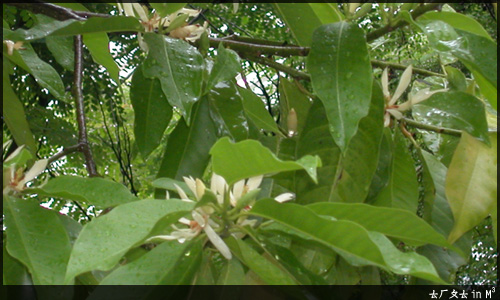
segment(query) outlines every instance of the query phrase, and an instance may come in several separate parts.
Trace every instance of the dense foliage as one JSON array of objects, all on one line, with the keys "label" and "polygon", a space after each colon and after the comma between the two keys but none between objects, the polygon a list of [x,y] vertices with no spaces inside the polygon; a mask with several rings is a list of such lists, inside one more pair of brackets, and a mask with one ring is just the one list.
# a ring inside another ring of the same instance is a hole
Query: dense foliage
[{"label": "dense foliage", "polygon": [[427,3],[363,4],[304,3],[232,4],[193,3],[43,4],[3,4],[3,283],[46,285],[75,284],[441,284],[495,284],[497,280],[497,47],[496,5]]}]

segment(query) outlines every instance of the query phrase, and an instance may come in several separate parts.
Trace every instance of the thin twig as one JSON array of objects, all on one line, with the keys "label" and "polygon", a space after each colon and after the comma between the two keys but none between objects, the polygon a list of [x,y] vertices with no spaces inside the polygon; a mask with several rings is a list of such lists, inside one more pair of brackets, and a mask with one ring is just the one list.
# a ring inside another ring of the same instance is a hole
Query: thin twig
[{"label": "thin twig", "polygon": [[79,145],[81,144],[77,144],[72,146],[64,148],[63,150],[49,158],[48,160],[48,164],[50,164],[55,161],[71,153],[79,151],[81,146]]},{"label": "thin twig", "polygon": [[86,123],[82,91],[83,56],[82,54],[83,48],[82,36],[77,34],[74,38],[75,65],[74,68],[74,87],[73,92],[76,106],[77,120],[79,132],[79,137],[78,139],[80,147],[80,151],[85,155],[86,167],[90,177],[99,176],[89,143],[88,142]]},{"label": "thin twig", "polygon": [[411,126],[416,128],[425,130],[429,131],[433,131],[439,133],[460,137],[462,133],[460,130],[435,126],[427,124],[420,123],[414,120],[407,118],[404,117],[400,120]]}]

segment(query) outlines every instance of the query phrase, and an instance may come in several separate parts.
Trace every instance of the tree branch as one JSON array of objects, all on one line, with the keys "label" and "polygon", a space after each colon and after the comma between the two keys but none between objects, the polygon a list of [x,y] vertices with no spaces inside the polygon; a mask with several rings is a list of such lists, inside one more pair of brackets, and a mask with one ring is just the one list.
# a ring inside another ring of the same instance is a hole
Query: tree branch
[{"label": "tree branch", "polygon": [[401,120],[402,121],[409,125],[416,128],[425,130],[429,131],[433,131],[437,133],[440,133],[460,137],[461,135],[462,134],[460,130],[435,126],[421,123],[411,119],[402,117]]},{"label": "tree branch", "polygon": [[80,151],[80,144],[77,144],[72,146],[64,148],[63,150],[49,158],[48,160],[48,164],[50,164],[55,161],[71,153],[78,151]]},{"label": "tree branch", "polygon": [[86,124],[82,91],[83,56],[82,55],[83,47],[82,36],[77,34],[74,38],[75,65],[74,68],[74,87],[73,92],[76,106],[77,120],[79,132],[79,137],[78,139],[80,148],[79,150],[85,155],[86,167],[90,177],[99,176],[92,154],[90,146],[88,142]]},{"label": "tree branch", "polygon": [[[389,62],[385,62],[376,60],[372,60],[371,63],[373,67],[378,67],[383,68],[388,67],[394,69],[405,70],[408,66],[401,64]],[[415,68],[413,68],[413,73],[422,75],[427,76],[433,76],[446,77],[446,75],[445,74],[437,73],[423,69]]]}]

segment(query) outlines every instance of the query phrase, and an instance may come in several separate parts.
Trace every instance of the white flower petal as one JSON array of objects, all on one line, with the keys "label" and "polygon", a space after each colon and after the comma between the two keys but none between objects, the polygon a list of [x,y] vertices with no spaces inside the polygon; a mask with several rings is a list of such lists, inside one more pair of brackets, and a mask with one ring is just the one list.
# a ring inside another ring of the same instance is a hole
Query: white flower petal
[{"label": "white flower petal", "polygon": [[206,187],[205,186],[203,182],[199,179],[197,178],[195,182],[196,183],[195,194],[198,200],[200,200],[205,192]]},{"label": "white flower petal", "polygon": [[388,87],[388,68],[385,68],[382,75],[381,80],[383,92],[385,99],[389,99],[390,95]]},{"label": "white flower petal", "polygon": [[384,115],[384,127],[388,127],[390,124],[390,115],[387,111]]},{"label": "white flower petal", "polygon": [[123,9],[126,16],[130,16],[135,17],[135,16],[133,8],[132,3],[122,3]]},{"label": "white flower petal", "polygon": [[397,88],[396,91],[393,96],[389,102],[389,105],[394,105],[396,102],[407,88],[411,80],[412,72],[412,65],[409,65],[403,73],[400,80]]},{"label": "white flower petal", "polygon": [[233,187],[233,195],[236,200],[240,198],[242,195],[244,189],[245,181],[246,180],[241,180],[237,182],[236,182]]},{"label": "white flower petal", "polygon": [[18,187],[21,188],[28,182],[32,180],[37,176],[44,171],[48,163],[48,159],[43,159],[35,162],[28,172],[26,172],[23,179],[19,182]]},{"label": "white flower petal", "polygon": [[429,88],[424,88],[426,89],[419,90],[415,95],[410,98],[411,102],[411,105],[414,105],[426,100],[436,93],[443,92],[447,91],[449,89],[441,89],[432,91],[431,92]]},{"label": "white flower petal", "polygon": [[214,245],[225,258],[229,260],[233,257],[228,247],[219,235],[213,230],[211,226],[207,224],[204,228],[204,230],[212,244]]},{"label": "white flower petal", "polygon": [[400,120],[403,116],[403,114],[399,111],[396,109],[387,109],[386,111],[396,118],[398,120]]},{"label": "white flower petal", "polygon": [[252,177],[247,180],[248,191],[250,191],[258,188],[260,185],[263,179],[263,175],[258,176]]},{"label": "white flower petal", "polygon": [[197,211],[192,211],[192,215],[194,220],[202,227],[204,227],[206,225],[206,221],[202,214]]},{"label": "white flower petal", "polygon": [[291,193],[283,193],[274,198],[277,202],[282,203],[288,201],[289,201],[295,198],[295,194]]},{"label": "white flower petal", "polygon": [[183,179],[186,184],[187,184],[188,188],[192,191],[195,196],[196,194],[196,182],[191,176],[187,177],[183,176]]},{"label": "white flower petal", "polygon": [[178,185],[174,183],[174,185],[178,193],[182,200],[193,201],[189,199],[186,194]]},{"label": "white flower petal", "polygon": [[189,226],[191,221],[192,220],[190,220],[186,218],[183,217],[181,218],[177,221],[181,223]]}]

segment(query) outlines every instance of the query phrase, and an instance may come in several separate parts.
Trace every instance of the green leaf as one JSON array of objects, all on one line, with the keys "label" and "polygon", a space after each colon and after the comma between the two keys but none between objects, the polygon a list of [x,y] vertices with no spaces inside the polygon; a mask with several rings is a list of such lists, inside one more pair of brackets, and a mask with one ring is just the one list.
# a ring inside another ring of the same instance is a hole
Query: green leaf
[{"label": "green leaf", "polygon": [[416,215],[406,210],[397,208],[378,207],[360,203],[351,204],[343,203],[332,203],[320,202],[306,206],[319,215],[328,215],[340,220],[348,220],[357,223],[370,231],[374,231],[382,233],[388,236],[397,238],[411,245],[418,246],[425,244],[433,244],[445,247],[452,247],[443,236],[435,231],[430,225]]},{"label": "green leaf", "polygon": [[2,260],[3,266],[3,285],[33,285],[30,275],[28,271],[24,265],[14,258],[7,252],[6,245],[9,241],[3,240],[3,262]]},{"label": "green leaf", "polygon": [[261,98],[256,95],[250,90],[245,89],[237,86],[239,94],[242,98],[243,107],[248,118],[260,129],[278,134],[280,134],[280,132],[275,121],[274,120],[267,110],[264,103]]},{"label": "green leaf", "polygon": [[237,141],[239,141],[247,139],[249,134],[249,125],[243,110],[242,98],[239,94],[235,83],[227,82],[220,83],[211,90],[206,96],[209,101],[210,106],[210,116],[216,125],[218,137],[228,136]]},{"label": "green leaf", "polygon": [[[5,225],[7,228],[8,239],[7,244],[7,250],[10,255],[24,264],[30,271],[34,285],[60,285],[64,283],[64,276],[71,250],[71,245],[67,234],[58,217],[56,212],[40,207],[37,202],[12,197],[4,195],[4,203]],[[65,282],[72,283],[71,279]]]},{"label": "green leaf", "polygon": [[474,70],[473,69],[472,73],[476,82],[480,89],[481,94],[487,99],[492,107],[496,110],[497,110],[497,88],[487,80],[478,72]]},{"label": "green leaf", "polygon": [[159,79],[164,93],[171,106],[178,108],[188,124],[190,123],[191,116],[191,111],[193,104],[199,100],[202,92],[201,87],[202,87],[203,67],[204,62],[203,58],[196,48],[184,41],[167,37],[153,33],[148,33],[144,35],[144,39],[147,43],[150,50],[148,56],[144,62],[143,66],[143,70],[145,77],[154,77]]},{"label": "green leaf", "polygon": [[165,17],[183,8],[186,4],[187,3],[153,3],[155,2],[151,3],[150,4],[161,17]]},{"label": "green leaf", "polygon": [[158,188],[164,189],[169,191],[173,191],[177,193],[177,189],[174,184],[178,185],[185,192],[188,197],[191,197],[193,200],[195,196],[191,190],[184,181],[177,180],[169,178],[156,178],[151,184],[153,187]]},{"label": "green leaf", "polygon": [[135,140],[140,152],[145,160],[152,151],[158,147],[165,131],[172,117],[172,108],[169,104],[161,88],[159,80],[155,78],[146,78],[143,73],[142,66],[139,64],[134,73],[130,89],[130,97],[134,111],[134,130]]},{"label": "green leaf", "polygon": [[286,79],[282,78],[279,82],[280,100],[280,121],[281,127],[287,129],[289,132],[288,123],[288,116],[292,107],[296,113],[297,119],[297,126],[296,133],[301,134],[305,125],[312,102],[300,91],[296,84],[291,83]]},{"label": "green leaf", "polygon": [[234,78],[241,70],[241,66],[240,59],[237,53],[230,49],[225,48],[221,42],[218,47],[216,59],[214,65],[211,70],[205,90],[209,91],[220,82],[228,81]]},{"label": "green leaf", "polygon": [[102,32],[95,33],[89,33],[83,35],[83,42],[92,55],[92,57],[96,63],[101,65],[106,68],[110,76],[115,82],[118,85],[120,85],[119,75],[119,71],[120,71],[109,50],[109,39],[106,33]]},{"label": "green leaf", "polygon": [[19,29],[12,31],[6,28],[3,28],[3,39],[7,40],[20,41],[28,41],[33,40],[40,39],[53,34],[53,32],[66,27],[73,23],[78,22],[74,19],[70,19],[62,21],[59,21],[44,15],[40,14],[36,14],[37,23],[33,27],[29,29]]},{"label": "green leaf", "polygon": [[3,55],[13,62],[18,65],[32,75],[40,86],[49,90],[50,93],[59,100],[66,101],[65,92],[65,88],[61,79],[61,78],[55,69],[48,63],[40,59],[30,44],[28,43],[22,46],[26,49],[15,51],[12,55],[8,55],[5,49],[5,44]]},{"label": "green leaf", "polygon": [[376,170],[372,179],[367,197],[365,202],[372,204],[376,199],[378,195],[388,184],[389,180],[391,176],[391,171],[393,151],[393,147],[392,134],[390,128],[384,128],[379,148],[379,156]]},{"label": "green leaf", "polygon": [[488,128],[484,104],[480,100],[475,97],[463,92],[448,92],[446,93],[438,93],[433,95],[425,101],[413,106],[412,111],[413,116],[420,121],[428,124],[442,127],[446,127],[465,131],[488,144]]},{"label": "green leaf", "polygon": [[380,86],[374,82],[372,97],[370,109],[367,116],[361,119],[357,132],[353,137],[344,156],[339,167],[343,168],[339,173],[340,179],[334,181],[331,192],[327,200],[337,202],[362,202],[366,199],[373,176],[376,170],[379,154],[379,147],[382,137],[383,130],[384,100]]},{"label": "green leaf", "polygon": [[111,16],[107,18],[97,17],[91,17],[84,21],[73,22],[66,26],[60,26],[62,27],[51,34],[53,35],[62,36],[84,34],[100,32],[144,32],[144,28],[141,24],[138,19],[134,17],[118,16]]},{"label": "green leaf", "polygon": [[70,71],[74,71],[74,45],[73,38],[71,37],[51,36],[47,36],[45,40],[48,48],[57,62],[66,69]]},{"label": "green leaf", "polygon": [[300,46],[310,46],[312,41],[311,37],[315,29],[324,24],[332,23],[341,21],[343,17],[333,3],[310,3],[312,4],[304,3],[275,3],[274,5],[277,12],[280,17],[288,26]]},{"label": "green leaf", "polygon": [[6,67],[4,62],[3,79],[3,118],[13,138],[17,145],[26,145],[26,149],[28,149],[32,155],[36,155],[37,147],[35,140],[28,124],[22,103],[19,100],[17,96],[12,89],[9,76],[5,68]]},{"label": "green leaf", "polygon": [[245,279],[245,275],[243,267],[239,261],[235,258],[227,261],[221,271],[216,284],[219,285],[241,285]]},{"label": "green leaf", "polygon": [[419,194],[418,189],[418,185],[414,162],[409,152],[406,139],[398,129],[394,135],[392,163],[390,169],[390,178],[387,185],[378,195],[374,205],[406,209],[415,214],[417,210]]},{"label": "green leaf", "polygon": [[423,20],[439,20],[447,23],[452,26],[456,29],[464,30],[477,35],[484,37],[493,41],[486,30],[482,26],[479,22],[472,18],[463,14],[452,12],[442,11],[438,12],[434,11],[429,11],[417,18],[418,21]]},{"label": "green leaf", "polygon": [[66,281],[70,281],[75,276],[88,271],[95,270],[107,271],[114,267],[128,250],[137,245],[146,238],[153,229],[156,223],[161,220],[166,224],[175,222],[193,208],[193,203],[171,199],[167,201],[163,200],[142,200],[129,203],[118,206],[106,214],[94,219],[84,226],[73,248],[66,273]]},{"label": "green leaf", "polygon": [[491,148],[475,139],[467,133],[463,133],[450,165],[446,178],[446,195],[454,216],[455,222],[454,226],[448,238],[451,243],[455,242],[458,238],[478,224],[491,213],[493,205],[496,205],[497,193],[497,138],[496,133],[490,133]]},{"label": "green leaf", "polygon": [[36,188],[26,190],[27,193],[35,193],[40,196],[51,197],[59,197],[69,200],[82,201],[88,204],[94,205],[98,208],[106,208],[138,200],[137,198],[122,184],[103,178],[97,177],[87,178],[75,176],[61,175],[49,180],[47,184]]},{"label": "green leaf", "polygon": [[465,75],[459,70],[450,66],[446,66],[443,68],[445,68],[447,75],[448,82],[450,83],[450,88],[457,91],[465,92],[467,88],[467,83]]},{"label": "green leaf", "polygon": [[235,256],[259,276],[263,280],[268,284],[275,285],[293,285],[297,284],[293,278],[281,269],[262,256],[245,242],[239,239],[236,239],[231,236],[224,240]]},{"label": "green leaf", "polygon": [[229,138],[225,137],[217,141],[210,151],[212,158],[212,167],[214,172],[225,178],[229,185],[233,184],[239,180],[259,175],[302,169],[306,170],[310,177],[316,182],[316,168],[321,166],[321,160],[316,156],[305,156],[295,162],[291,161],[283,161],[279,159],[268,149],[258,142],[253,140],[247,140],[237,143],[232,143]]},{"label": "green leaf", "polygon": [[157,177],[166,177],[181,180],[183,176],[191,176],[195,178],[202,178],[204,172],[209,161],[209,151],[216,140],[215,134],[216,130],[209,113],[209,106],[207,98],[202,98],[200,102],[195,105],[193,109],[193,118],[191,126],[188,127],[184,121],[180,120],[176,127],[170,135],[168,141],[164,156]]},{"label": "green leaf", "polygon": [[201,260],[202,249],[201,240],[181,244],[176,241],[170,241],[162,243],[138,259],[132,262],[120,267],[115,270],[102,280],[101,285],[190,285]]},{"label": "green leaf", "polygon": [[331,135],[343,153],[347,150],[348,144],[357,131],[359,120],[368,114],[372,85],[372,71],[363,30],[356,25],[342,22],[320,26],[314,33],[312,46],[307,59],[307,68],[311,75],[311,81],[315,92],[323,102],[329,122]]},{"label": "green leaf", "polygon": [[309,239],[319,242],[331,248],[347,259],[353,259],[361,262],[365,264],[370,264],[378,266],[384,266],[385,264],[381,253],[377,246],[370,238],[367,231],[361,226],[353,222],[344,220],[334,221],[324,218],[316,214],[309,208],[290,203],[279,203],[272,199],[264,199],[256,202],[250,212],[250,214],[270,219],[276,221],[305,236]]}]

